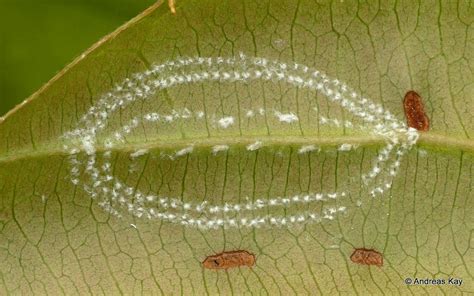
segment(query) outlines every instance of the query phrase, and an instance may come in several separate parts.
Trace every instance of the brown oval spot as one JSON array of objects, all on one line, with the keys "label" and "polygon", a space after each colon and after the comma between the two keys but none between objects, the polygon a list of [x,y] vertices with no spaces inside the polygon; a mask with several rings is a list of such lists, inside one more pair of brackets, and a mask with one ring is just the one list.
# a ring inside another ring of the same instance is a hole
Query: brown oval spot
[{"label": "brown oval spot", "polygon": [[408,126],[416,129],[420,131],[429,131],[429,120],[427,116],[424,111],[424,108],[422,100],[418,93],[414,91],[408,91],[404,98],[404,109],[407,120]]},{"label": "brown oval spot", "polygon": [[209,256],[202,262],[204,268],[209,269],[225,269],[237,267],[244,266],[252,267],[255,263],[255,255],[243,250],[224,252],[215,255]]},{"label": "brown oval spot", "polygon": [[355,249],[350,258],[352,262],[365,265],[374,265],[379,266],[379,267],[383,265],[383,257],[381,253],[376,251],[372,249],[358,248],[359,249]]}]

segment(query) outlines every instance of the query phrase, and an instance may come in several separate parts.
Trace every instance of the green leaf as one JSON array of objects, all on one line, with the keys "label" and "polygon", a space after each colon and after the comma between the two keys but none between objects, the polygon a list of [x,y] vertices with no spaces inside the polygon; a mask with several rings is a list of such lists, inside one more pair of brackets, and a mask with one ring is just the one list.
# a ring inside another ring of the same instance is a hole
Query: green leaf
[{"label": "green leaf", "polygon": [[[155,5],[90,49],[19,107],[9,113],[0,125],[0,294],[297,294],[457,294],[474,292],[473,207],[474,134],[473,31],[474,12],[467,2],[415,3],[411,1],[375,3],[292,1],[178,1],[176,15],[172,15],[166,5]],[[430,132],[420,133],[405,126],[403,95],[412,89],[421,95],[430,124]],[[213,270],[204,269],[202,263],[209,255],[238,250],[255,254],[255,266]],[[383,266],[356,264],[349,257],[358,248],[374,249],[383,255]],[[445,284],[405,284],[405,278],[445,280]],[[462,279],[462,284],[452,285],[449,278]]]}]

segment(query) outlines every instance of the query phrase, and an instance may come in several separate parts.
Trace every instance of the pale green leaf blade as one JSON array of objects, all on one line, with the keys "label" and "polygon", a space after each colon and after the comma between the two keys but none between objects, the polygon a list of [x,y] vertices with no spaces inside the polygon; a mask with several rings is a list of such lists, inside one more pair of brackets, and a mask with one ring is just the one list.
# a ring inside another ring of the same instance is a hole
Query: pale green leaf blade
[{"label": "pale green leaf blade", "polygon": [[[173,16],[165,5],[153,7],[92,48],[0,123],[0,255],[2,259],[0,283],[2,294],[279,294],[448,294],[473,293],[474,256],[472,246],[473,214],[473,74],[472,9],[465,2],[433,4],[408,2],[359,4],[338,2],[286,1],[208,1],[178,1],[177,14]],[[403,95],[412,88],[422,95],[431,126],[429,132],[420,135],[404,126]],[[256,266],[214,271],[203,269],[202,262],[207,256],[231,250],[246,250],[256,255]],[[355,248],[373,248],[383,254],[384,262],[381,267],[356,264],[349,259]],[[443,285],[406,285],[404,279],[446,279]],[[449,285],[448,278],[463,279],[461,285]]]}]

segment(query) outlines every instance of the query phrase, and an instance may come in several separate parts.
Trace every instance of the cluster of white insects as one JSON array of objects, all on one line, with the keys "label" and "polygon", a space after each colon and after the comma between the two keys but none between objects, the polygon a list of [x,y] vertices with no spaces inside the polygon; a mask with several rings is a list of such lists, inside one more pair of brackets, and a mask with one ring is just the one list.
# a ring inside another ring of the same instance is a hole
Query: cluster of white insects
[{"label": "cluster of white insects", "polygon": [[[344,191],[293,195],[285,197],[253,199],[243,203],[216,204],[187,202],[178,197],[166,197],[155,194],[145,194],[136,188],[127,185],[113,174],[111,162],[112,148],[123,143],[126,135],[130,134],[142,123],[169,124],[178,120],[210,120],[215,129],[226,129],[235,125],[240,118],[232,116],[212,117],[202,111],[191,111],[186,108],[166,113],[154,112],[134,117],[115,131],[109,132],[99,140],[98,136],[107,126],[108,120],[114,112],[124,109],[134,101],[149,99],[158,92],[168,88],[210,81],[223,83],[256,81],[255,80],[284,82],[292,86],[320,93],[331,103],[339,105],[361,121],[359,125],[335,118],[319,117],[319,123],[354,129],[362,129],[385,140],[386,145],[378,154],[371,169],[362,177],[371,195],[381,194],[390,189],[393,178],[397,173],[401,158],[417,141],[418,133],[380,106],[353,91],[341,81],[329,78],[323,73],[300,64],[288,64],[257,57],[251,58],[241,54],[235,57],[207,57],[181,58],[158,65],[147,71],[135,74],[106,94],[82,117],[76,129],[66,133],[64,137],[67,143],[64,147],[69,154],[72,183],[83,188],[105,210],[120,217],[125,211],[135,216],[162,220],[205,229],[220,227],[256,227],[266,225],[290,225],[296,223],[318,222],[334,219],[336,214],[347,210],[344,206],[324,206],[320,212],[306,212],[293,215],[277,216],[269,214],[258,216],[255,211],[275,207],[290,207],[297,204],[318,203],[344,198],[348,194]],[[299,121],[296,112],[286,112],[254,108],[245,111],[245,118],[251,118],[267,115],[273,116],[282,124],[291,124]],[[163,157],[174,159],[193,153],[195,147],[191,144]],[[266,146],[264,140],[258,140],[245,146],[249,154]],[[213,155],[226,152],[232,147],[227,143],[221,143],[210,148]],[[299,148],[298,153],[302,154],[318,152],[320,147],[314,145],[304,145]],[[130,154],[130,158],[137,159],[149,153],[148,149],[138,149]],[[346,143],[338,147],[338,151],[347,151],[355,148],[354,144]],[[87,162],[79,158],[80,153],[87,154]],[[105,150],[98,159],[98,147]]]}]

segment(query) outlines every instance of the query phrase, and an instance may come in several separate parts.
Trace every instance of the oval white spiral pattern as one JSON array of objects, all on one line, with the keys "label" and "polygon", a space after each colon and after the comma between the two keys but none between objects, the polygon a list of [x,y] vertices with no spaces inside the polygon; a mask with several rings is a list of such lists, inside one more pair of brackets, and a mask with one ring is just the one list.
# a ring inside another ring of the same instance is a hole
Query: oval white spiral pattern
[{"label": "oval white spiral pattern", "polygon": [[[290,207],[298,204],[323,202],[347,197],[347,192],[323,192],[254,200],[243,203],[232,203],[218,204],[183,202],[179,197],[169,197],[143,193],[113,175],[111,162],[112,148],[124,142],[124,138],[145,122],[172,122],[178,119],[206,120],[206,114],[202,111],[195,112],[185,109],[168,114],[153,112],[135,117],[110,134],[100,143],[97,135],[106,128],[110,116],[135,101],[146,100],[158,92],[184,84],[196,84],[211,81],[222,83],[248,82],[257,80],[284,82],[294,87],[304,89],[322,94],[328,102],[339,105],[363,123],[358,125],[352,122],[334,118],[319,117],[320,124],[340,126],[350,129],[360,129],[385,140],[386,146],[378,153],[371,169],[363,175],[363,179],[372,196],[382,194],[390,188],[399,168],[401,158],[417,141],[418,133],[381,106],[353,91],[343,82],[329,77],[315,69],[297,63],[289,64],[258,57],[249,57],[241,53],[238,57],[184,57],[155,66],[151,70],[135,74],[101,97],[80,120],[76,128],[64,135],[71,165],[71,180],[74,185],[81,186],[105,210],[120,217],[125,211],[139,218],[157,219],[201,229],[212,229],[218,227],[242,227],[283,226],[299,223],[314,223],[334,219],[336,214],[347,211],[345,206],[325,206],[320,213],[307,212],[284,216],[264,215],[253,215],[253,211],[274,207]],[[265,115],[275,116],[282,124],[298,123],[297,113],[258,108],[245,112],[248,118]],[[236,120],[232,115],[215,119],[217,129],[226,129],[235,124]],[[166,156],[173,159],[192,153],[194,149],[192,144]],[[228,144],[222,143],[211,148],[212,155],[226,152],[230,148]],[[314,145],[306,145],[297,150],[300,154],[318,152],[319,148]],[[265,146],[264,141],[257,141],[246,146],[249,153]],[[139,149],[129,155],[134,160],[148,154],[148,149]],[[102,156],[102,165],[98,165],[96,149],[100,146],[106,149]],[[341,144],[337,150],[344,152],[355,148],[352,144]],[[87,153],[87,163],[78,159],[79,152]],[[383,182],[373,182],[376,177]]]}]

